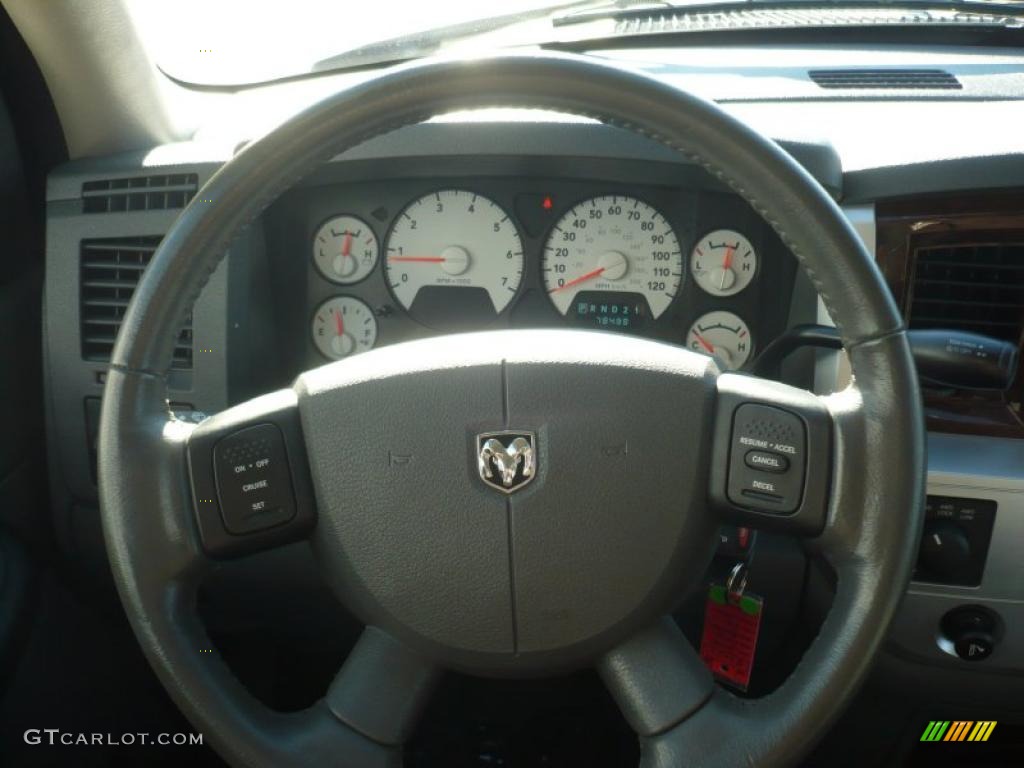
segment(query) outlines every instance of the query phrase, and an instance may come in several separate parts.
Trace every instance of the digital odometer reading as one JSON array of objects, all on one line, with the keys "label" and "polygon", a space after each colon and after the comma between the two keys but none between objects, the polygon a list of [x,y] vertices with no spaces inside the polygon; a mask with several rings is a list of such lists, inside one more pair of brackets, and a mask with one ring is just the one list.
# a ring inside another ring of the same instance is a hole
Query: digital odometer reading
[{"label": "digital odometer reading", "polygon": [[635,198],[620,196],[603,196],[584,201],[570,209],[551,230],[545,249],[542,267],[545,286],[554,305],[564,315],[568,315],[580,291],[638,294],[644,298],[652,318],[656,319],[667,309],[678,292],[683,278],[683,257],[676,234],[664,216],[651,206]]},{"label": "digital odometer reading", "polygon": [[567,314],[568,319],[575,321],[577,325],[606,329],[632,332],[641,330],[645,327],[649,318],[647,303],[633,294],[596,291],[579,291],[574,299]]}]

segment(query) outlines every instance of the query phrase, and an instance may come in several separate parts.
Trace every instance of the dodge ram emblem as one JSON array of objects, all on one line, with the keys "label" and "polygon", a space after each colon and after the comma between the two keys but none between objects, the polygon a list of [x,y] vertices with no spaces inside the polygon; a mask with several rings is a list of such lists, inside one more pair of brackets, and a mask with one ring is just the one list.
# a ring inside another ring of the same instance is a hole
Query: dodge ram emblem
[{"label": "dodge ram emblem", "polygon": [[517,491],[533,480],[536,472],[536,460],[535,435],[530,432],[504,431],[477,435],[478,474],[485,483],[507,494]]}]

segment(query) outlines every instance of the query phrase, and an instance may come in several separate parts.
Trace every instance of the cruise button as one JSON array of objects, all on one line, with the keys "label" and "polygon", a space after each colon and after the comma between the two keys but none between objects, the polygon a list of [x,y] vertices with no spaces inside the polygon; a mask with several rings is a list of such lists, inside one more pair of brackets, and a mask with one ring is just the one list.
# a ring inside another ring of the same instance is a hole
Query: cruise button
[{"label": "cruise button", "polygon": [[778,473],[782,473],[788,470],[789,466],[789,460],[784,456],[774,452],[755,450],[747,451],[744,460],[747,467],[767,472]]}]

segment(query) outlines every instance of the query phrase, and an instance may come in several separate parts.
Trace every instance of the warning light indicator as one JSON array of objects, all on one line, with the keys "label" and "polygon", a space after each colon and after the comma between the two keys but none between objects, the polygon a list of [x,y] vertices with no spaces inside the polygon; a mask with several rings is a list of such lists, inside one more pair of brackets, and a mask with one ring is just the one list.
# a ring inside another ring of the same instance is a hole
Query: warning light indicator
[{"label": "warning light indicator", "polygon": [[553,198],[549,195],[543,198],[542,203],[542,208],[545,210],[551,210],[553,207]]}]

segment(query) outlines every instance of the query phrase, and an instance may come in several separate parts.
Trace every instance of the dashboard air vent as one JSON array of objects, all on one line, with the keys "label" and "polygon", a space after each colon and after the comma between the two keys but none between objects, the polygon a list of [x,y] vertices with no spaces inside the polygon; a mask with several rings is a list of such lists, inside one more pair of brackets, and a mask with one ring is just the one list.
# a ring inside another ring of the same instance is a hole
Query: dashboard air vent
[{"label": "dashboard air vent", "polygon": [[955,90],[962,89],[962,85],[953,74],[940,69],[859,69],[811,70],[807,74],[819,87],[827,89],[868,89]]},{"label": "dashboard air vent", "polygon": [[1015,343],[1020,343],[1024,326],[1024,242],[1014,243],[997,242],[920,247],[916,249],[909,322],[912,328],[953,328],[984,334]]},{"label": "dashboard air vent", "polygon": [[184,208],[197,192],[198,184],[198,174],[174,174],[88,181],[82,185],[83,212],[89,214],[133,211],[166,210]]},{"label": "dashboard air vent", "polygon": [[[126,309],[141,276],[162,238],[158,236],[108,238],[82,241],[80,255],[80,333],[82,357],[88,361],[109,362],[116,337]],[[193,357],[192,322],[190,316],[179,334],[172,365],[176,369],[192,369]]]}]

